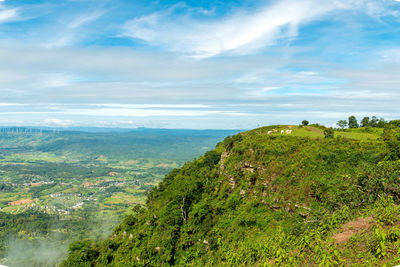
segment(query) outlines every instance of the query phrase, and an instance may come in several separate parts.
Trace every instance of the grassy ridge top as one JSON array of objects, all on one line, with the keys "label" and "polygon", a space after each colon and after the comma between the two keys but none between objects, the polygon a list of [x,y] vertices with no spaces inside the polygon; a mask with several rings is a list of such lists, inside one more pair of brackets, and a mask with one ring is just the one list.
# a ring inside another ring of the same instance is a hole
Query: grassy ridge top
[{"label": "grassy ridge top", "polygon": [[[324,138],[324,132],[323,127],[305,126],[281,125],[276,126],[270,126],[259,128],[245,133],[243,134],[248,134],[255,133],[263,135],[264,134],[268,134],[269,131],[272,131],[269,135],[286,135],[302,137],[320,138]],[[335,132],[335,136],[340,137],[353,139],[366,141],[367,140],[377,140],[383,133],[383,128],[353,128],[355,129],[337,130]],[[292,130],[290,134],[284,133],[288,130]],[[284,132],[281,133],[282,129]],[[277,130],[275,132],[272,130]]]},{"label": "grassy ridge top", "polygon": [[[395,223],[400,217],[400,208],[397,204],[400,196],[400,188],[397,183],[400,175],[400,161],[384,161],[389,151],[387,144],[380,139],[380,132],[365,133],[361,131],[335,132],[336,136],[347,135],[352,138],[324,139],[322,130],[316,127],[269,126],[228,137],[213,150],[167,175],[161,184],[149,193],[146,207],[135,206],[135,215],[128,216],[107,240],[99,243],[84,241],[76,243],[70,247],[70,255],[62,266],[212,266],[299,265],[306,266],[321,265],[325,266],[358,264],[375,265],[398,263],[397,251],[400,246],[400,231]],[[281,130],[292,130],[291,134],[281,134]]]}]

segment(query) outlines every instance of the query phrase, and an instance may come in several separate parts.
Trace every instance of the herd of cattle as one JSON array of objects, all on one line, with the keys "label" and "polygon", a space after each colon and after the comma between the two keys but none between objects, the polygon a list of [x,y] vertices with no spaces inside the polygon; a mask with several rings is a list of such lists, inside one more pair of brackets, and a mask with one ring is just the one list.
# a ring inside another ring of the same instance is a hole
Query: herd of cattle
[{"label": "herd of cattle", "polygon": [[[292,130],[282,130],[281,129],[280,134],[291,134],[292,132]],[[274,129],[269,131],[268,130],[267,134],[278,133],[278,130],[277,129]]]}]

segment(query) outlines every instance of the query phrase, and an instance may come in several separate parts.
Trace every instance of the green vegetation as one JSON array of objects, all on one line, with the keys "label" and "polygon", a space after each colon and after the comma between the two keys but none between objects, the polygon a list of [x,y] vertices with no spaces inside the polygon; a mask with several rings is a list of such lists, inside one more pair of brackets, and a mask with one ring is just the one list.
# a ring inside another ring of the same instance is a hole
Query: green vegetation
[{"label": "green vegetation", "polygon": [[274,266],[319,266],[380,265],[393,266],[400,263],[400,229],[397,224],[400,219],[400,188],[398,182],[400,174],[400,129],[392,127],[386,128],[382,138],[382,129],[364,131],[359,128],[350,131],[351,139],[341,135],[342,131],[334,131],[335,138],[323,138],[325,127],[315,124],[306,127],[284,126],[274,126],[257,129],[228,137],[213,150],[178,169],[171,171],[157,187],[150,191],[145,207],[134,205],[133,214],[128,215],[107,239],[99,242],[81,241],[70,246],[68,259],[61,266]]},{"label": "green vegetation", "polygon": [[370,118],[368,117],[364,117],[361,121],[361,127],[369,127],[370,125]]},{"label": "green vegetation", "polygon": [[[378,119],[376,116],[372,116],[371,120],[369,117],[364,117],[361,121],[361,127],[364,128],[371,128],[369,127],[376,128],[383,128],[388,124],[396,125],[396,121],[387,122],[382,118]],[[360,127],[355,116],[349,116],[348,121],[346,120],[340,120],[336,123],[339,128],[343,130],[344,129],[348,126],[351,129],[358,128]]]},{"label": "green vegetation", "polygon": [[327,138],[334,138],[334,132],[333,128],[328,128],[324,130],[324,137]]},{"label": "green vegetation", "polygon": [[111,132],[99,133],[42,131],[18,128],[0,130],[0,264],[12,266],[54,266],[65,256],[70,242],[83,239],[100,240],[106,238],[124,217],[132,213],[131,206],[145,203],[147,192],[161,181],[165,174],[212,148],[215,144],[233,131],[152,130],[140,129],[129,132]]},{"label": "green vegetation", "polygon": [[355,116],[350,116],[348,120],[348,124],[349,128],[358,128],[359,126],[359,125]]},{"label": "green vegetation", "polygon": [[348,122],[345,120],[339,120],[337,123],[338,126],[342,129],[344,129],[348,126]]}]

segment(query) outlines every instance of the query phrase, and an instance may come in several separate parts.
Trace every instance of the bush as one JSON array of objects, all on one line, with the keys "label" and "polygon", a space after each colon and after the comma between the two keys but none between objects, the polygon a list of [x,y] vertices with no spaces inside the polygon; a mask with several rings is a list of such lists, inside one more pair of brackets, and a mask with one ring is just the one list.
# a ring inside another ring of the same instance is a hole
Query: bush
[{"label": "bush", "polygon": [[328,128],[324,130],[324,134],[325,138],[334,138],[334,130],[332,128]]},{"label": "bush", "polygon": [[309,121],[305,120],[302,121],[302,126],[307,126],[309,123]]}]

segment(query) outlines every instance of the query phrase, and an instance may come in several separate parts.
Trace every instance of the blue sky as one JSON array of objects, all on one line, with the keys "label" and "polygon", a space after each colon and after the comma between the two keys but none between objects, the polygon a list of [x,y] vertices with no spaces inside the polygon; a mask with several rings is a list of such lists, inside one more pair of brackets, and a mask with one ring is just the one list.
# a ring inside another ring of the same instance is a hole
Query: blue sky
[{"label": "blue sky", "polygon": [[270,124],[297,124],[304,119],[329,125],[350,115],[359,117],[376,115],[388,119],[399,118],[400,80],[400,0],[344,0],[216,1],[66,0],[62,1],[36,0],[0,0],[0,125],[136,127],[189,128],[228,128],[247,129]]}]

